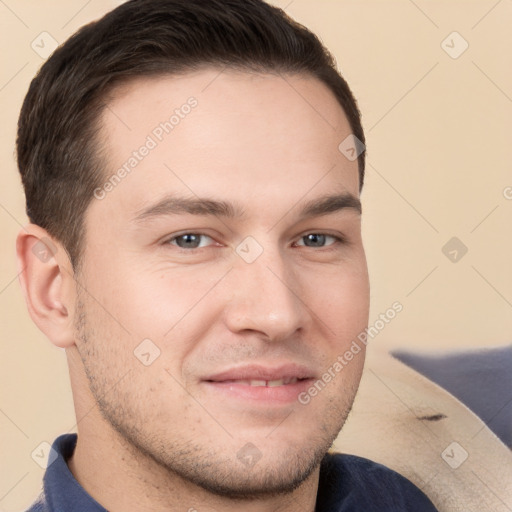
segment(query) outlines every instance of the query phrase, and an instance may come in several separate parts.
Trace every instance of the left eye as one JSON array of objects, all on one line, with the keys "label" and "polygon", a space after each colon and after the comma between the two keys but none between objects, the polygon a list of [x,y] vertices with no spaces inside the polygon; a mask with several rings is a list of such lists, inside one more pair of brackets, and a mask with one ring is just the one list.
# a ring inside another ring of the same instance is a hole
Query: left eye
[{"label": "left eye", "polygon": [[201,238],[205,239],[213,240],[208,236],[203,234],[197,233],[186,233],[173,237],[167,241],[171,244],[184,249],[193,249],[203,247],[206,245],[201,244]]},{"label": "left eye", "polygon": [[306,242],[312,244],[310,245],[304,244],[305,246],[310,247],[324,247],[327,239],[331,239],[335,241],[334,242],[326,245],[332,245],[337,242],[341,242],[342,240],[341,238],[336,236],[319,233],[309,233],[309,234],[302,236],[300,240],[308,241]]}]

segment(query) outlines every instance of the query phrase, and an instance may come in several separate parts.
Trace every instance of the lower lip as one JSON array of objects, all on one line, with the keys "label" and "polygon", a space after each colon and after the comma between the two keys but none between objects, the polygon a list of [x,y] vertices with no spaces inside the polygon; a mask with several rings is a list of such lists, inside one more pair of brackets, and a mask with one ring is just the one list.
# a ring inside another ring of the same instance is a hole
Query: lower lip
[{"label": "lower lip", "polygon": [[252,386],[231,381],[222,382],[202,381],[209,389],[221,394],[235,398],[246,400],[251,400],[257,402],[263,402],[266,404],[274,402],[279,404],[290,403],[297,400],[300,393],[306,391],[311,385],[314,379],[305,379],[290,384],[272,387],[264,386]]}]

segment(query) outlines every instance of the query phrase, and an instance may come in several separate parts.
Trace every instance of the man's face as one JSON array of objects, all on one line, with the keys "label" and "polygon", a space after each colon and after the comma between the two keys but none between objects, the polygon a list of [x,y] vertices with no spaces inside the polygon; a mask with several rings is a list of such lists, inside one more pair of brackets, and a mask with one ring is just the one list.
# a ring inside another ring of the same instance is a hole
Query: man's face
[{"label": "man's face", "polygon": [[[303,212],[305,206],[329,196],[359,197],[357,161],[349,161],[337,147],[351,132],[347,119],[332,93],[321,82],[309,77],[263,75],[206,69],[189,75],[138,80],[116,90],[102,119],[102,135],[108,158],[105,182],[137,152],[127,172],[96,193],[86,214],[86,248],[78,280],[84,288],[78,295],[76,343],[94,396],[107,423],[133,446],[165,468],[217,494],[254,496],[291,489],[310,475],[340,430],[350,410],[362,372],[365,351],[360,352],[305,405],[298,400],[331,367],[367,325],[369,302],[368,276],[361,236],[360,214],[352,203],[331,201],[329,211]],[[233,216],[218,209],[212,215],[195,209],[185,214],[170,201],[179,197],[210,205],[203,199],[233,204]],[[166,131],[160,126],[175,115]]]}]

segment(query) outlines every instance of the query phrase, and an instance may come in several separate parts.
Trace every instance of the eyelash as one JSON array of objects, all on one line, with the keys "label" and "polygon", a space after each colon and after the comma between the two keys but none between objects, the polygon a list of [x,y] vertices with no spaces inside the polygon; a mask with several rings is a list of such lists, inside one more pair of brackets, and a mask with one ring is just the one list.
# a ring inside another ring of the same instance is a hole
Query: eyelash
[{"label": "eyelash", "polygon": [[[321,235],[332,238],[336,241],[328,246],[320,247],[309,247],[302,245],[300,246],[312,249],[323,249],[324,251],[328,251],[334,249],[334,246],[343,245],[349,245],[348,241],[345,237],[338,235],[334,235],[329,233],[317,232],[313,231],[305,234],[298,238],[301,240],[309,235]],[[177,239],[187,235],[197,235],[209,238],[213,241],[213,238],[205,233],[197,232],[190,231],[179,234],[167,239],[163,243],[163,245],[172,245],[179,251],[188,253],[196,251],[210,247],[211,246],[192,248],[188,249],[180,247],[170,243]]]}]

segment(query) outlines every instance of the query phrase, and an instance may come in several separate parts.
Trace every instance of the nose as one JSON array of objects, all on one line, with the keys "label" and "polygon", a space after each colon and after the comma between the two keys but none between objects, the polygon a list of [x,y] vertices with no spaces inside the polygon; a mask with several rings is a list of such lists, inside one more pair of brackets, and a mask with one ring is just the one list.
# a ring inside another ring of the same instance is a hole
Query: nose
[{"label": "nose", "polygon": [[224,310],[225,323],[232,332],[255,331],[269,341],[281,341],[291,338],[300,328],[305,328],[310,320],[310,312],[306,304],[307,300],[301,291],[301,282],[291,265],[280,253],[279,249],[271,250],[267,247],[255,261],[248,263],[234,253],[235,263],[233,270],[229,274],[230,297]]}]

